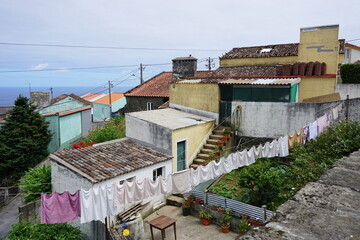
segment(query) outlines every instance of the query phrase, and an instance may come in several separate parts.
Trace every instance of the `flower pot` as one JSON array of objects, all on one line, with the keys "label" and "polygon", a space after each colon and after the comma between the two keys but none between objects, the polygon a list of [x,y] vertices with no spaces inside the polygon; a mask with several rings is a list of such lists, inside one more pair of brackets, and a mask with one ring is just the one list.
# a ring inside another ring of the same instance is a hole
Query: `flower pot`
[{"label": "flower pot", "polygon": [[230,133],[226,133],[223,135],[227,138],[230,138],[231,134]]},{"label": "flower pot", "polygon": [[222,225],[221,229],[223,233],[228,233],[229,231],[229,227],[223,226]]},{"label": "flower pot", "polygon": [[203,219],[202,217],[201,222],[202,224],[206,226],[210,225],[211,223],[211,221],[206,219]]},{"label": "flower pot", "polygon": [[201,199],[196,199],[196,204],[201,204]]},{"label": "flower pot", "polygon": [[190,208],[185,208],[181,209],[183,210],[183,216],[188,216],[190,213]]}]

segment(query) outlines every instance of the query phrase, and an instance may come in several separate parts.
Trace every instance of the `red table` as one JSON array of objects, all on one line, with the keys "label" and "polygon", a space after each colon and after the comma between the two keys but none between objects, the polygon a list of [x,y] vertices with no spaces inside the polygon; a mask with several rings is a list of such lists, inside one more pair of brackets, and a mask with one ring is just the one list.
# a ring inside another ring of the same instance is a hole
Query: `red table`
[{"label": "red table", "polygon": [[176,240],[176,220],[163,215],[161,216],[160,216],[155,219],[154,219],[149,222],[150,226],[152,240],[154,240],[153,233],[153,227],[155,227],[157,229],[161,230],[162,238],[162,240],[166,239],[165,238],[165,229],[173,225],[174,226],[174,230],[175,240]]}]

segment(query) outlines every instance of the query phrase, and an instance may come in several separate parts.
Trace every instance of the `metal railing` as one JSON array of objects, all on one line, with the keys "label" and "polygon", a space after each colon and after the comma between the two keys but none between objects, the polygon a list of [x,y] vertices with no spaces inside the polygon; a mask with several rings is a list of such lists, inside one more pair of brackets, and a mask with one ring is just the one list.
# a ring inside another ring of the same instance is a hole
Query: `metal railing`
[{"label": "metal railing", "polygon": [[276,214],[273,211],[267,210],[265,206],[262,208],[231,199],[216,195],[212,193],[195,190],[191,191],[195,198],[203,200],[206,205],[222,207],[230,210],[235,213],[242,214],[249,216],[250,218],[258,221],[265,222],[271,217]]}]

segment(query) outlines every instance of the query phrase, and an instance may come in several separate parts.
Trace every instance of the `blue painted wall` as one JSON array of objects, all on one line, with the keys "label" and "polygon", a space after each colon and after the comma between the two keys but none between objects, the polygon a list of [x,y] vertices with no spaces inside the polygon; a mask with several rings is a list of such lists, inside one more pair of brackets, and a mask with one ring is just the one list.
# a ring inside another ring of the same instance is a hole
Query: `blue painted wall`
[{"label": "blue painted wall", "polygon": [[86,105],[82,103],[81,103],[69,96],[64,99],[61,100],[54,104],[47,107],[40,111],[38,112],[41,114],[67,110],[77,108],[83,107]]}]

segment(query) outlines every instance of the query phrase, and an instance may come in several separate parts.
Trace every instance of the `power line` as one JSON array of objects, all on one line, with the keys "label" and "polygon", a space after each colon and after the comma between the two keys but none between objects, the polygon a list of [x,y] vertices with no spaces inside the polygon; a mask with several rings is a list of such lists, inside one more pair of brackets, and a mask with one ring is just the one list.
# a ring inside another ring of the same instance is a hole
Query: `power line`
[{"label": "power line", "polygon": [[105,49],[126,50],[139,50],[160,51],[226,51],[228,50],[218,49],[197,49],[167,48],[156,48],[136,47],[128,47],[108,46],[101,46],[81,45],[76,45],[56,44],[49,44],[29,43],[22,43],[4,42],[0,42],[0,45],[4,45],[23,46],[44,47],[49,47],[70,48],[76,48],[97,49]]}]

